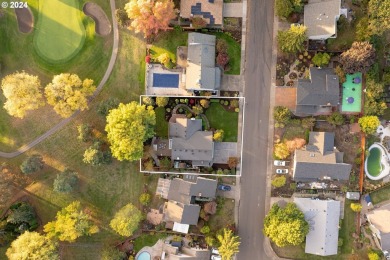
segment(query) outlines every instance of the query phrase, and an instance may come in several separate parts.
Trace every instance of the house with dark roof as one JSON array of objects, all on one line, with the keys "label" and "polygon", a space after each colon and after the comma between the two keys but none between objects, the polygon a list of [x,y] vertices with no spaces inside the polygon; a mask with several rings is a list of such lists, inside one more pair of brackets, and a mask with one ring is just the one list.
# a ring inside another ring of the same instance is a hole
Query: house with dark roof
[{"label": "house with dark roof", "polygon": [[334,179],[342,181],[348,181],[352,166],[343,162],[343,157],[344,153],[337,150],[337,149],[334,145],[334,133],[328,132],[310,132],[309,139],[309,143],[301,149],[296,149],[294,154],[293,177],[294,181],[308,182],[312,182],[320,180],[325,180]]},{"label": "house with dark roof", "polygon": [[322,115],[330,114],[340,105],[340,93],[339,80],[338,76],[334,74],[333,69],[327,68],[322,68],[310,67],[310,79],[298,79],[296,102],[296,107],[295,114],[299,116],[319,115],[324,114]]},{"label": "house with dark roof", "polygon": [[202,131],[202,120],[193,118],[189,119],[184,115],[180,114],[174,114],[169,121],[169,149],[171,149],[171,161],[173,162],[188,161],[193,167],[204,166],[211,166],[214,155],[214,144],[211,131]]},{"label": "house with dark roof", "polygon": [[306,236],[305,253],[323,256],[337,255],[340,213],[341,207],[340,201],[330,200],[317,200],[309,198],[299,198],[295,197],[294,201],[299,209],[303,212],[304,216],[310,227],[309,232]]},{"label": "house with dark roof", "polygon": [[314,40],[325,40],[329,38],[336,38],[337,34],[337,22],[339,18],[342,13],[341,4],[341,0],[309,0],[308,4],[304,5],[304,25],[308,28],[306,33],[309,39]]},{"label": "house with dark roof", "polygon": [[197,33],[188,33],[188,45],[187,64],[185,78],[186,89],[191,91],[198,90],[214,91],[220,89],[221,75],[221,69],[215,66],[215,54],[216,36]]},{"label": "house with dark roof", "polygon": [[207,27],[222,27],[223,21],[223,0],[180,0],[180,17],[189,19],[197,17],[204,19],[207,23]]},{"label": "house with dark roof", "polygon": [[164,198],[168,200],[165,205],[164,210],[164,220],[185,225],[195,225],[197,224],[201,207],[195,202],[202,200],[213,200],[216,196],[217,184],[216,180],[193,176],[188,177],[184,177],[185,179],[176,178],[170,181],[169,189]]},{"label": "house with dark roof", "polygon": [[389,223],[390,215],[390,204],[388,204],[377,208],[376,208],[366,214],[368,222],[370,223],[370,228],[372,231],[374,236],[376,236],[379,242],[379,247],[383,251],[390,251],[390,221]]}]

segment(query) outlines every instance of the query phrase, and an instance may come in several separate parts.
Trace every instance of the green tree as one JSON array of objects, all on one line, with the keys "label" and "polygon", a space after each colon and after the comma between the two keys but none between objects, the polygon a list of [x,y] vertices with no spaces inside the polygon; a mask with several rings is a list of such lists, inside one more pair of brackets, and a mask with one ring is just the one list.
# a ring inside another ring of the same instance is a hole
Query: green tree
[{"label": "green tree", "polygon": [[335,74],[339,77],[339,81],[340,83],[344,83],[346,80],[346,78],[344,70],[339,66],[337,66],[334,70]]},{"label": "green tree", "polygon": [[158,107],[164,107],[168,104],[169,98],[167,97],[156,97],[156,103]]},{"label": "green tree", "polygon": [[143,216],[140,210],[137,209],[133,204],[129,203],[123,207],[116,213],[114,217],[111,221],[110,223],[110,227],[119,234],[119,235],[128,237],[132,235],[138,228],[139,223],[143,220]]},{"label": "green tree", "polygon": [[147,106],[154,106],[155,102],[154,98],[150,96],[143,96],[142,99],[142,103]]},{"label": "green tree", "polygon": [[110,151],[102,151],[101,145],[102,146],[101,142],[97,141],[91,146],[85,150],[83,157],[83,162],[87,164],[91,164],[93,166],[99,166],[103,164],[110,164],[112,161],[112,156]]},{"label": "green tree", "polygon": [[356,25],[356,30],[355,37],[356,41],[367,41],[370,39],[369,24],[369,19],[368,17],[364,17],[360,19]]},{"label": "green tree", "polygon": [[20,167],[21,171],[25,174],[28,174],[33,173],[44,168],[44,162],[42,156],[37,154],[35,154],[26,158],[23,162]]},{"label": "green tree", "polygon": [[313,64],[319,67],[321,67],[329,64],[330,59],[330,55],[327,53],[321,52],[317,52],[312,59]]},{"label": "green tree", "polygon": [[8,75],[3,78],[1,85],[2,90],[6,100],[4,104],[4,108],[8,113],[9,115],[20,118],[24,118],[27,111],[34,110],[44,105],[44,101],[42,93],[42,89],[40,81],[37,76],[30,75],[23,71]]},{"label": "green tree", "polygon": [[49,222],[44,226],[44,230],[49,238],[57,238],[61,241],[74,242],[78,237],[85,236],[89,236],[98,232],[99,232],[99,228],[92,221],[90,216],[82,209],[79,201],[75,201],[57,213],[55,221]]},{"label": "green tree", "polygon": [[352,74],[358,72],[366,73],[371,67],[375,62],[375,49],[371,43],[367,42],[354,42],[351,48],[344,52],[340,56],[340,62],[343,66],[343,70],[347,73]]},{"label": "green tree", "polygon": [[300,12],[304,9],[303,8],[304,5],[302,1],[304,0],[290,0],[293,6],[294,10],[294,12]]},{"label": "green tree", "polygon": [[168,53],[164,53],[160,54],[157,58],[158,62],[159,62],[165,66],[165,67],[169,67],[170,63],[171,63],[171,59]]},{"label": "green tree", "polygon": [[15,206],[10,208],[10,213],[8,214],[7,219],[6,219],[8,223],[17,224],[22,224],[23,222],[28,223],[36,222],[36,215],[33,207],[29,204],[25,202],[22,202],[17,204],[17,208]]},{"label": "green tree", "polygon": [[384,90],[384,84],[367,77],[366,86],[365,96],[364,109],[364,114],[367,115],[374,115],[378,116],[383,115],[385,110],[386,110],[387,106],[383,99],[382,98]]},{"label": "green tree", "polygon": [[119,8],[115,10],[115,16],[119,26],[123,28],[127,27],[129,25],[129,21],[130,21],[126,12],[124,9]]},{"label": "green tree", "polygon": [[302,127],[304,127],[306,129],[312,129],[315,125],[316,119],[313,117],[306,117],[308,118],[303,118],[301,122],[302,123]]},{"label": "green tree", "polygon": [[290,0],[276,0],[275,3],[275,12],[278,17],[283,20],[286,20],[289,16],[294,10],[294,8]]},{"label": "green tree", "polygon": [[304,50],[304,43],[307,39],[306,30],[307,32],[307,27],[302,25],[298,25],[292,24],[290,28],[288,30],[284,31],[278,31],[277,39],[279,48],[284,52],[287,53],[296,53]]},{"label": "green tree", "polygon": [[107,98],[109,99],[100,102],[98,106],[97,111],[100,115],[106,117],[111,109],[116,108],[119,104],[119,100],[115,98]]},{"label": "green tree", "polygon": [[60,258],[58,251],[58,243],[36,232],[32,232],[26,231],[10,244],[12,245],[7,249],[6,254],[9,260],[29,260],[33,259],[46,260],[59,260]]},{"label": "green tree", "polygon": [[65,169],[64,171],[59,174],[57,174],[57,176],[53,183],[53,189],[55,192],[64,193],[69,193],[73,191],[76,187],[78,183],[78,176],[77,172],[74,172],[68,169]]},{"label": "green tree", "polygon": [[275,144],[274,149],[274,154],[275,158],[280,159],[285,159],[290,155],[290,151],[288,147],[285,143],[277,143],[279,144]]},{"label": "green tree", "polygon": [[87,142],[91,140],[92,138],[92,127],[88,124],[84,124],[86,123],[79,125],[77,128],[79,135],[78,134],[78,139],[84,142]]},{"label": "green tree", "polygon": [[275,203],[264,219],[264,227],[263,231],[265,236],[269,237],[278,247],[282,247],[290,245],[297,245],[301,244],[304,240],[309,231],[309,225],[306,221],[303,214],[294,203],[287,203],[286,208],[281,208]]},{"label": "green tree", "polygon": [[382,35],[385,31],[390,29],[390,21],[389,17],[390,9],[390,1],[386,0],[370,0],[368,5],[369,23],[369,29],[370,33],[380,35]]},{"label": "green tree", "polygon": [[142,193],[139,198],[139,202],[143,205],[146,206],[150,203],[151,199],[151,195],[148,193]]},{"label": "green tree", "polygon": [[378,117],[376,116],[364,116],[359,119],[358,122],[363,132],[367,134],[371,134],[375,133],[377,129],[380,124],[380,121]]},{"label": "green tree", "polygon": [[286,177],[284,176],[280,176],[276,177],[272,180],[271,185],[276,188],[278,188],[283,187],[286,183]]},{"label": "green tree", "polygon": [[214,132],[213,136],[213,140],[216,142],[222,142],[224,137],[224,130],[220,129],[218,129]]},{"label": "green tree", "polygon": [[224,228],[222,232],[222,234],[217,235],[217,239],[220,244],[218,248],[219,253],[222,259],[223,260],[231,260],[235,254],[239,252],[240,238],[237,236],[233,234],[232,230],[225,228]]},{"label": "green tree", "polygon": [[352,210],[352,211],[356,212],[360,212],[362,208],[362,205],[359,203],[352,203],[351,202],[350,207]]},{"label": "green tree", "polygon": [[82,111],[88,108],[88,97],[92,95],[96,88],[93,84],[93,80],[89,79],[82,80],[75,74],[64,73],[54,76],[52,82],[48,84],[45,88],[45,95],[47,99],[48,104],[52,105],[57,114],[63,117],[70,117],[75,111],[80,110]]},{"label": "green tree", "polygon": [[290,110],[286,107],[280,106],[275,106],[274,109],[274,113],[275,127],[280,128],[284,128],[285,126],[290,120],[292,116],[292,114]]},{"label": "green tree", "polygon": [[334,126],[339,126],[343,124],[344,124],[345,120],[343,116],[343,115],[338,112],[334,112],[334,113],[330,115],[326,118],[327,122]]},{"label": "green tree", "polygon": [[105,128],[108,140],[111,145],[112,156],[121,161],[125,160],[134,161],[142,158],[143,152],[143,143],[150,138],[154,136],[154,125],[156,124],[155,113],[152,106],[145,107],[145,105],[140,105],[136,102],[132,102],[128,104],[121,104],[115,109],[111,110],[107,118],[107,124]]},{"label": "green tree", "polygon": [[126,253],[125,253],[121,251],[116,248],[112,247],[107,247],[102,250],[101,260],[122,260],[127,259],[126,257]]}]

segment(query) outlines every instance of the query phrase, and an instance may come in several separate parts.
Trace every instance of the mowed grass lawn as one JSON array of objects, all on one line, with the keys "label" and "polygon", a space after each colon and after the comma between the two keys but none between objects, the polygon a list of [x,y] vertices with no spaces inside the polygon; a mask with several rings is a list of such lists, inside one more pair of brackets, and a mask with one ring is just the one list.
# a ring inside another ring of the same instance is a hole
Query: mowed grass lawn
[{"label": "mowed grass lawn", "polygon": [[[65,127],[26,153],[11,160],[0,159],[0,164],[4,162],[17,166],[29,155],[36,153],[43,155],[46,165],[45,172],[38,175],[32,173],[33,183],[25,189],[30,193],[29,200],[33,205],[43,225],[53,220],[57,211],[75,200],[79,200],[85,206],[92,210],[93,216],[99,224],[100,232],[90,237],[79,238],[75,243],[69,244],[65,243],[61,245],[61,254],[63,259],[88,260],[100,259],[103,245],[112,245],[124,239],[115,234],[109,226],[110,221],[118,209],[129,203],[139,206],[138,198],[144,187],[145,182],[150,187],[156,187],[157,176],[145,177],[139,173],[139,162],[120,162],[115,160],[111,165],[105,166],[93,167],[82,162],[84,150],[92,144],[80,142],[77,138],[77,126],[82,123],[87,123],[93,126],[95,134],[105,137],[105,118],[96,112],[99,103],[109,98],[118,98],[123,104],[138,99],[144,88],[143,81],[144,70],[143,63],[145,56],[145,46],[144,39],[125,30],[121,29],[118,58],[108,82],[104,87],[102,91],[90,105],[90,109],[79,114]],[[57,174],[66,168],[79,172],[80,186],[77,191],[68,195],[60,195],[53,192],[53,181]],[[0,255],[0,259],[6,259],[4,255]],[[153,193],[154,189],[149,189],[149,193]],[[50,118],[42,117],[49,122]]]},{"label": "mowed grass lawn", "polygon": [[78,53],[85,41],[86,33],[82,20],[82,11],[79,1],[73,0],[39,0],[39,14],[35,32],[34,45],[39,55],[51,62],[65,62]]},{"label": "mowed grass lawn", "polygon": [[165,108],[163,107],[157,107],[155,110],[156,115],[156,119],[155,132],[158,137],[167,138],[168,136],[168,123],[165,118]]},{"label": "mowed grass lawn", "polygon": [[[86,39],[84,44],[76,56],[64,63],[58,64],[51,63],[43,59],[37,54],[33,43],[36,30],[29,34],[19,33],[15,13],[12,8],[2,9],[4,16],[0,18],[0,60],[1,68],[0,77],[19,71],[25,71],[40,78],[43,87],[51,81],[54,75],[65,72],[76,73],[83,79],[90,78],[94,80],[95,84],[99,83],[106,70],[109,59],[111,55],[112,45],[112,34],[105,37],[96,36],[94,29],[94,21],[90,18],[83,15],[83,23],[86,30]],[[49,105],[28,113],[23,120],[9,116],[6,111],[2,108],[5,98],[0,90],[0,151],[9,152],[14,151],[21,146],[30,142],[37,137],[45,132],[61,120]],[[28,4],[33,13],[36,22],[38,20],[39,12],[39,2],[35,0],[28,0]],[[98,0],[97,3],[105,10],[108,17],[111,17],[109,2],[102,0]],[[133,81],[127,81],[123,83],[127,86]],[[87,1],[79,1],[81,6]],[[122,77],[128,78],[126,75]]]},{"label": "mowed grass lawn", "polygon": [[374,205],[381,202],[388,200],[390,200],[390,187],[389,185],[375,191],[371,193],[370,192],[370,196]]},{"label": "mowed grass lawn", "polygon": [[238,113],[234,112],[226,111],[221,104],[217,103],[210,103],[210,107],[206,110],[205,114],[208,119],[210,123],[210,127],[216,129],[220,129],[224,130],[224,137],[223,142],[237,142],[238,126]]}]

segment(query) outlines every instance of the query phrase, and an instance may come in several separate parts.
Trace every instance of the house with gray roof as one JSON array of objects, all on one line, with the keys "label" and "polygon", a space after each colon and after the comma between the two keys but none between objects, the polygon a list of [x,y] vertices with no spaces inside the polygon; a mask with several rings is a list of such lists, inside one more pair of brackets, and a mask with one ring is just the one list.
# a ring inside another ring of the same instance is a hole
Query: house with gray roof
[{"label": "house with gray roof", "polygon": [[303,116],[327,114],[331,114],[333,110],[339,106],[340,102],[340,93],[339,80],[338,76],[334,74],[333,69],[327,68],[322,68],[310,67],[310,79],[298,79],[296,102],[296,107],[295,114],[299,116]]},{"label": "house with gray roof", "polygon": [[169,122],[169,149],[171,149],[171,160],[174,162],[187,161],[191,163],[192,167],[205,166],[211,166],[213,162],[214,152],[214,144],[211,131],[202,131],[202,120],[193,118],[189,119],[185,117],[185,115],[177,114],[172,116]]},{"label": "house with gray roof", "polygon": [[293,177],[294,181],[308,182],[312,182],[320,180],[325,180],[334,179],[342,181],[348,181],[352,166],[343,162],[343,153],[338,151],[334,144],[334,133],[328,132],[310,132],[309,139],[309,143],[301,149],[296,149],[294,154]]},{"label": "house with gray roof", "polygon": [[165,221],[170,221],[187,225],[195,225],[197,224],[201,207],[195,202],[198,200],[204,200],[205,198],[211,200],[216,199],[217,181],[215,180],[194,176],[192,174],[191,178],[182,179],[176,178],[170,181],[169,188],[166,199],[168,200],[164,208],[164,217]]},{"label": "house with gray roof", "polygon": [[221,73],[220,68],[215,66],[215,56],[216,36],[212,35],[203,34],[197,33],[188,33],[188,44],[187,65],[185,77],[186,83],[186,89],[192,91],[197,90],[204,91],[214,91],[220,89]]},{"label": "house with gray roof", "polygon": [[304,213],[305,219],[308,223],[310,228],[306,238],[305,253],[323,256],[337,255],[338,241],[339,225],[341,205],[340,201],[330,200],[317,200],[309,198],[299,198],[295,197],[294,202],[300,210]]},{"label": "house with gray roof", "polygon": [[370,228],[375,236],[378,238],[379,244],[378,246],[380,247],[382,251],[390,251],[390,220],[389,222],[390,216],[390,204],[386,204],[378,208],[376,208],[366,214],[368,220],[370,224]]},{"label": "house with gray roof", "polygon": [[325,40],[329,38],[336,38],[337,34],[337,22],[339,18],[342,13],[341,4],[341,0],[309,0],[308,4],[304,5],[304,25],[308,28],[306,33],[309,39],[314,40]]},{"label": "house with gray roof", "polygon": [[221,28],[223,23],[223,14],[224,0],[180,0],[180,17],[188,19],[199,17],[206,21],[208,27]]}]

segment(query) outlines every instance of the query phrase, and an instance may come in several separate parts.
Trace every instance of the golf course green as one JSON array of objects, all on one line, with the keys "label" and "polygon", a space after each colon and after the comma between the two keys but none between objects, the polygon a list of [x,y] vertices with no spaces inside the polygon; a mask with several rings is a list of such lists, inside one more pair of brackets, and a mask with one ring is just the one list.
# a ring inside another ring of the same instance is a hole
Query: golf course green
[{"label": "golf course green", "polygon": [[82,22],[82,12],[80,8],[78,0],[39,0],[39,14],[34,37],[34,46],[37,52],[41,57],[49,62],[57,63],[61,62],[65,62],[74,57],[83,46],[85,40],[86,34],[84,26]]}]

